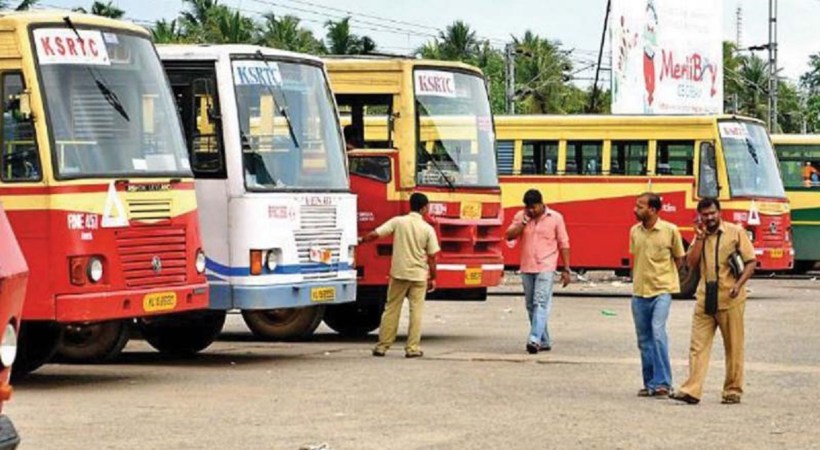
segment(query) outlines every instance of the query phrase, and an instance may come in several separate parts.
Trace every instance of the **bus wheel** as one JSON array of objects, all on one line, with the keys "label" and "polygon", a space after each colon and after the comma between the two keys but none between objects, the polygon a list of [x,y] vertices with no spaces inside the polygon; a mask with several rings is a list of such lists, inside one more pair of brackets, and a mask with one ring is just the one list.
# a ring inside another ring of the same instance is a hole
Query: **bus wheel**
[{"label": "bus wheel", "polygon": [[809,271],[813,269],[815,265],[815,261],[803,260],[795,260],[794,265],[792,272],[798,274],[804,274]]},{"label": "bus wheel", "polygon": [[690,269],[684,263],[683,268],[679,269],[680,289],[680,293],[672,295],[674,299],[683,300],[689,300],[694,299],[697,288],[700,279],[699,268]]},{"label": "bus wheel", "polygon": [[383,304],[371,304],[363,305],[356,302],[344,304],[331,307],[326,311],[324,321],[331,328],[343,336],[350,337],[361,337],[366,335],[379,327],[383,308]]},{"label": "bus wheel", "polygon": [[18,342],[18,350],[11,374],[15,379],[22,377],[38,368],[50,360],[56,352],[62,335],[63,330],[61,326],[54,322],[23,321],[20,328],[20,338]]},{"label": "bus wheel", "polygon": [[310,337],[321,322],[325,312],[325,306],[314,306],[301,308],[285,308],[266,310],[243,310],[242,315],[245,322],[254,335],[260,339],[273,341],[282,340],[298,340]]},{"label": "bus wheel", "polygon": [[130,334],[130,320],[115,320],[85,324],[69,324],[64,326],[63,335],[57,350],[57,357],[61,362],[76,363],[98,363],[109,362],[118,356],[129,340]]},{"label": "bus wheel", "polygon": [[226,316],[226,311],[202,311],[197,312],[177,314],[150,319],[138,320],[138,327],[145,340],[156,349],[162,353],[177,355],[191,355],[203,350],[216,340],[223,327]]}]

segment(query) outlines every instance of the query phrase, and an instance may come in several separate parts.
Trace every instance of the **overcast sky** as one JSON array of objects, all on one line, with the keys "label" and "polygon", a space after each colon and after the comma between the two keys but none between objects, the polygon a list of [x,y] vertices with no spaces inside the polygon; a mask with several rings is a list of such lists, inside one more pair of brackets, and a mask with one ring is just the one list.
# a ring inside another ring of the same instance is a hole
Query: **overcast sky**
[{"label": "overcast sky", "polygon": [[[331,0],[221,0],[220,3],[241,9],[247,14],[272,11],[276,14],[292,14],[301,17],[305,26],[312,29],[320,36],[324,35],[322,24],[329,19],[335,20],[348,14],[353,17],[354,33],[370,35],[385,52],[408,53],[455,20],[463,20],[473,27],[481,37],[490,38],[498,48],[513,34],[518,36],[528,29],[542,36],[560,41],[568,48],[574,48],[573,56],[578,67],[592,63],[597,53],[607,0]],[[780,0],[778,13],[779,65],[787,77],[795,79],[805,72],[809,55],[820,52],[820,39],[816,28],[820,12],[820,0]],[[768,0],[723,0],[723,34],[725,39],[736,40],[736,9],[741,5],[743,12],[742,47],[767,43]],[[161,18],[174,19],[184,4],[181,0],[113,0],[114,4],[125,10],[129,18],[144,24]],[[90,5],[92,0],[41,0],[45,6],[67,8]],[[590,70],[577,75],[583,79],[593,76]],[[761,51],[760,56],[766,58],[766,53]]]}]

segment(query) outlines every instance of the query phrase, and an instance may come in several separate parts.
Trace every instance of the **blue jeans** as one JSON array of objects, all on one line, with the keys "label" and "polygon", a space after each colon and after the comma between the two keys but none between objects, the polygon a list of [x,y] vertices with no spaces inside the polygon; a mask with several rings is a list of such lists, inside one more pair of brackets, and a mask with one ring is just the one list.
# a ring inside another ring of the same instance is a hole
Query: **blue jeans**
[{"label": "blue jeans", "polygon": [[670,365],[666,324],[671,304],[671,294],[662,294],[654,297],[632,297],[632,311],[641,358],[643,382],[645,388],[651,391],[660,387],[671,388],[672,384],[671,365]]},{"label": "blue jeans", "polygon": [[526,306],[530,322],[530,331],[528,339],[528,343],[539,344],[542,348],[551,346],[551,342],[548,330],[548,322],[551,309],[554,271],[545,271],[538,273],[521,273],[524,290]]}]

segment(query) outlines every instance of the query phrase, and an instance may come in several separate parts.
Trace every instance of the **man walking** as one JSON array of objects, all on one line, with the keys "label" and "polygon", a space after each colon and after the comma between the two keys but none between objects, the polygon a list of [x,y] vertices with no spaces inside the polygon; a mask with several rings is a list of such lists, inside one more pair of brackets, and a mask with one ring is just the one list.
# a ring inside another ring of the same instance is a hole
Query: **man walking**
[{"label": "man walking", "polygon": [[556,211],[547,208],[539,191],[531,188],[525,194],[523,200],[525,208],[514,216],[512,223],[506,232],[506,240],[511,241],[521,238],[520,249],[521,253],[520,268],[524,290],[526,306],[530,322],[530,331],[526,345],[527,352],[531,354],[551,350],[552,344],[548,329],[548,323],[551,309],[554,273],[557,267],[559,252],[564,265],[561,275],[563,287],[571,282],[569,239],[563,216]]},{"label": "man walking", "polygon": [[[747,296],[745,284],[752,275],[756,265],[754,248],[742,227],[721,220],[720,205],[718,199],[704,198],[697,205],[700,222],[696,230],[696,239],[686,255],[687,265],[691,268],[700,267],[700,280],[692,325],[689,359],[689,377],[670,398],[690,404],[696,404],[700,401],[709,362],[712,344],[716,328],[720,329],[724,344],[726,369],[722,397],[722,404],[739,404],[743,390],[744,322],[745,301]],[[742,259],[741,273],[734,275],[729,259],[737,255]]]},{"label": "man walking", "polygon": [[669,357],[666,325],[671,303],[671,295],[680,292],[678,268],[682,264],[685,254],[680,233],[675,225],[660,219],[658,215],[662,207],[661,197],[653,193],[644,193],[637,198],[634,213],[639,222],[630,229],[630,251],[633,256],[633,287],[632,312],[641,359],[643,386],[637,394],[642,397],[665,397],[669,395],[672,384],[671,367]]},{"label": "man walking", "polygon": [[433,291],[436,285],[436,265],[435,256],[440,250],[434,228],[423,219],[428,211],[428,199],[423,193],[413,193],[410,198],[411,212],[406,215],[392,218],[373,231],[359,239],[359,243],[370,242],[393,234],[393,244],[390,277],[386,305],[381,319],[378,344],[372,351],[373,356],[384,356],[391,345],[395,342],[400,314],[404,298],[409,299],[410,319],[405,354],[407,358],[422,357],[423,353],[420,346],[422,315],[425,293]]}]

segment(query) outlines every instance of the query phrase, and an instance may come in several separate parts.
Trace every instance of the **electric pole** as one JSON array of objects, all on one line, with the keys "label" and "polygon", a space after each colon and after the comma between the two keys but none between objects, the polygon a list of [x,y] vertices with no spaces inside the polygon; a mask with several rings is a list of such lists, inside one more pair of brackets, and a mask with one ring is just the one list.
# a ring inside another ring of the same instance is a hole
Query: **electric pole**
[{"label": "electric pole", "polygon": [[777,0],[769,0],[769,41],[768,45],[769,59],[769,81],[768,85],[769,91],[769,116],[768,125],[770,133],[778,133],[777,116],[778,88],[777,59]]},{"label": "electric pole", "polygon": [[506,110],[507,114],[515,114],[515,53],[515,43],[508,43],[505,47],[505,88]]}]

